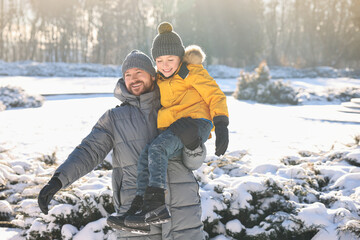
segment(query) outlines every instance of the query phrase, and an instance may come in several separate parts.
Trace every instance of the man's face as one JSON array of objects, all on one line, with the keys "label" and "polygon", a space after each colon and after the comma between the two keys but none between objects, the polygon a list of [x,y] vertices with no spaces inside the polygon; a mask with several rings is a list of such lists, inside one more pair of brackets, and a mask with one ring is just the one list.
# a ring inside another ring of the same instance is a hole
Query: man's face
[{"label": "man's face", "polygon": [[155,78],[153,77],[147,72],[141,69],[137,68],[131,68],[126,71],[124,75],[125,84],[129,92],[136,96],[152,91],[154,88],[154,82]]},{"label": "man's face", "polygon": [[179,56],[171,55],[166,55],[158,57],[155,59],[157,68],[165,77],[170,77],[176,71],[180,64],[181,60]]}]

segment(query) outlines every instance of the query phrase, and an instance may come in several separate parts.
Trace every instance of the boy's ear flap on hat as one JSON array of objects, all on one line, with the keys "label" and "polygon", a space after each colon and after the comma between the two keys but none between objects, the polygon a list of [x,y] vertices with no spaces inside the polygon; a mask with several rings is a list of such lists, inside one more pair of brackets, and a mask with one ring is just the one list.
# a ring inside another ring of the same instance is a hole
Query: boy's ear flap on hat
[{"label": "boy's ear flap on hat", "polygon": [[182,61],[188,64],[202,64],[205,60],[206,56],[202,49],[199,46],[195,45],[191,45],[185,48],[185,53]]}]

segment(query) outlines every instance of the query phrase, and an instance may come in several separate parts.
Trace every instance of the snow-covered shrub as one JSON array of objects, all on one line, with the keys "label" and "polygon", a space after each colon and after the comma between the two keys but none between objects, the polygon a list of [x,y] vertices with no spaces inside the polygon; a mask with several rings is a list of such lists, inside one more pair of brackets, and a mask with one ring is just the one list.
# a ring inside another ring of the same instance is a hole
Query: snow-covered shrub
[{"label": "snow-covered shrub", "polygon": [[56,155],[56,151],[54,151],[51,155],[45,154],[44,154],[36,160],[43,162],[48,165],[52,165],[56,164],[57,159]]},{"label": "snow-covered shrub", "polygon": [[[200,182],[203,212],[204,228],[210,238],[231,239],[311,239],[316,236],[318,240],[329,234],[336,234],[340,237],[349,236],[354,236],[346,239],[356,239],[359,235],[357,228],[360,218],[359,214],[360,204],[356,199],[360,196],[360,186],[358,182],[360,178],[359,167],[348,165],[349,159],[360,159],[360,149],[358,145],[353,145],[342,151],[333,151],[317,153],[306,151],[299,152],[299,156],[283,157],[282,164],[274,165],[270,164],[258,165],[254,168],[249,170],[242,159],[247,157],[242,156],[237,159],[227,155],[218,159],[210,159],[199,169],[195,173]],[[239,168],[238,172],[232,172],[231,169]]]},{"label": "snow-covered shrub", "polygon": [[347,162],[353,166],[360,167],[360,149],[347,154],[343,157],[343,160]]},{"label": "snow-covered shrub", "polygon": [[360,98],[360,88],[352,87],[346,87],[348,88],[340,89],[330,89],[328,90],[327,99],[329,101],[333,101],[338,100],[342,102],[350,101],[353,98]]},{"label": "snow-covered shrub", "polygon": [[[257,184],[243,182],[236,188],[229,187],[222,190],[222,196],[219,194],[213,194],[214,200],[223,201],[226,207],[212,210],[220,217],[211,222],[208,217],[204,222],[204,228],[211,238],[221,234],[238,239],[277,239],[281,238],[288,239],[310,239],[318,231],[315,225],[311,226],[304,226],[303,222],[296,218],[297,210],[297,205],[294,201],[290,201],[287,191],[283,190],[284,186],[280,186],[272,179],[268,179],[259,177],[260,182]],[[230,196],[229,200],[224,196]],[[232,226],[230,231],[228,225]],[[225,230],[223,226],[227,226]],[[305,236],[307,238],[300,238]],[[291,226],[291,228],[286,227]]]},{"label": "snow-covered shrub", "polygon": [[27,107],[25,108],[34,107],[38,107],[42,106],[44,99],[42,96],[36,95],[30,95],[25,92],[22,88],[18,87],[7,86],[5,87],[0,87],[0,111],[4,110],[8,108]]},{"label": "snow-covered shrub", "polygon": [[[18,216],[28,217],[35,217],[38,227],[34,227],[33,223],[28,224],[25,220],[25,232],[27,239],[62,239],[62,230],[65,225],[69,225],[70,222],[73,229],[77,229],[77,232],[87,225],[91,223],[107,217],[110,214],[114,212],[114,209],[111,200],[111,191],[105,192],[99,192],[98,195],[88,194],[83,195],[83,193],[77,195],[76,191],[69,191],[67,192],[59,192],[54,198],[57,203],[54,207],[51,208],[48,215],[38,214],[31,214],[30,209],[20,208]],[[104,226],[96,231],[101,231],[105,239],[111,228],[105,224]]]},{"label": "snow-covered shrub", "polygon": [[[315,227],[304,227],[301,221],[295,217],[297,212],[296,208],[297,206],[293,199],[297,199],[298,202],[305,202],[308,197],[313,201],[317,200],[313,193],[304,188],[307,186],[305,179],[300,180],[306,186],[301,188],[295,182],[291,184],[283,184],[275,178],[270,178],[263,175],[257,175],[249,176],[249,172],[240,177],[232,178],[235,182],[227,184],[226,180],[230,181],[232,175],[230,169],[235,168],[236,164],[240,167],[242,162],[236,161],[233,158],[226,161],[224,157],[221,162],[211,161],[207,163],[208,167],[204,166],[195,173],[202,176],[202,172],[209,172],[210,167],[212,173],[210,179],[201,182],[202,189],[209,191],[208,193],[202,192],[202,205],[212,205],[215,216],[207,215],[204,216],[204,228],[211,238],[221,234],[238,239],[275,239],[282,237],[286,239],[304,236],[308,237],[315,235],[317,231]],[[297,226],[296,231],[282,226],[284,222],[293,226]],[[231,166],[226,166],[228,162]],[[210,196],[204,197],[209,194]]]},{"label": "snow-covered shrub", "polygon": [[113,169],[112,164],[108,161],[104,160],[106,161],[104,161],[98,165],[95,169],[96,170],[111,170]]},{"label": "snow-covered shrub", "polygon": [[319,102],[323,101],[336,102],[344,102],[349,101],[353,98],[359,98],[360,96],[360,88],[352,87],[346,87],[344,88],[327,88],[324,90],[320,91],[316,91],[309,89],[305,89],[301,88],[297,90],[298,92],[297,97],[298,95],[299,102],[307,102],[311,101],[315,102],[319,101]]},{"label": "snow-covered shrub", "polygon": [[[87,223],[95,221],[101,218],[105,217],[110,213],[114,212],[114,209],[111,203],[111,197],[108,195],[94,196],[86,195],[82,198],[78,196],[72,191],[67,197],[60,196],[56,198],[62,205],[71,204],[72,208],[70,214],[64,215],[63,213],[57,214],[53,210],[52,214],[55,218],[54,223],[62,226],[68,223],[73,223],[71,224],[79,229],[87,224]],[[111,212],[107,212],[106,209],[110,211]]]},{"label": "snow-covered shrub", "polygon": [[5,200],[0,200],[0,223],[3,223],[9,221],[12,217],[14,213],[13,209],[9,202]]},{"label": "snow-covered shrub", "polygon": [[255,69],[255,73],[247,73],[241,72],[240,78],[238,80],[237,87],[233,95],[236,99],[243,100],[253,100],[261,103],[278,104],[287,104],[296,105],[299,103],[296,91],[291,87],[289,83],[285,83],[281,80],[274,81],[270,79],[270,72],[268,67],[264,61],[259,66],[259,67]]},{"label": "snow-covered shrub", "polygon": [[280,163],[281,162],[286,165],[299,165],[299,164],[304,162],[305,160],[297,156],[287,156],[280,159]]},{"label": "snow-covered shrub", "polygon": [[[360,146],[356,144],[344,145],[344,149],[318,153],[301,150],[298,155],[285,157],[278,163],[265,163],[252,166],[250,162],[250,154],[245,151],[232,152],[220,158],[211,157],[194,173],[199,182],[204,229],[209,238],[226,240],[239,239],[324,239],[328,236],[334,236],[340,239],[359,239],[360,184],[360,167],[349,164],[349,159],[360,160]],[[106,225],[106,217],[115,211],[111,202],[112,192],[110,188],[111,178],[111,170],[97,170],[92,172],[75,182],[67,189],[58,192],[50,203],[48,215],[42,214],[37,204],[37,194],[52,176],[48,175],[55,170],[56,165],[48,165],[38,157],[33,159],[0,161],[0,176],[3,181],[0,190],[0,209],[8,213],[6,223],[21,230],[19,234],[27,239],[89,239],[108,239],[117,234]],[[0,149],[1,154],[10,150]]]},{"label": "snow-covered shrub", "polygon": [[[0,218],[2,226],[23,229],[18,233],[27,239],[72,239],[73,234],[79,235],[78,239],[85,239],[80,236],[97,235],[97,239],[108,239],[113,232],[106,224],[106,217],[115,211],[112,202],[112,192],[109,186],[111,185],[111,171],[98,170],[92,172],[80,180],[75,182],[67,190],[58,192],[50,203],[48,215],[44,215],[38,207],[37,198],[41,189],[50,179],[53,172],[57,166],[56,162],[56,151],[51,154],[38,154],[41,156],[23,160],[6,158],[0,160]],[[0,154],[10,154],[8,149],[0,148]]]},{"label": "snow-covered shrub", "polygon": [[355,143],[356,145],[360,145],[360,134],[355,136],[354,137]]},{"label": "snow-covered shrub", "polygon": [[[26,76],[69,77],[118,77],[122,75],[121,70],[121,65],[105,65],[89,63],[81,63],[45,62],[24,61],[12,62],[7,62],[0,60],[0,76]],[[360,70],[347,68],[343,69],[336,69],[331,67],[323,66],[300,69],[292,67],[280,66],[271,66],[271,72],[273,79],[296,78],[314,78],[318,77],[331,78],[341,77],[360,78]],[[206,68],[211,76],[215,78],[236,78],[242,68],[237,68],[221,65],[207,65]],[[248,66],[244,68],[247,71],[252,71],[256,66]]]},{"label": "snow-covered shrub", "polygon": [[[343,226],[338,228],[338,235],[346,235],[344,234],[350,235],[348,234],[352,235],[353,239],[358,238],[356,239],[360,239],[360,220],[350,220]],[[347,237],[349,238],[338,238],[341,239],[350,239],[350,236]]]}]

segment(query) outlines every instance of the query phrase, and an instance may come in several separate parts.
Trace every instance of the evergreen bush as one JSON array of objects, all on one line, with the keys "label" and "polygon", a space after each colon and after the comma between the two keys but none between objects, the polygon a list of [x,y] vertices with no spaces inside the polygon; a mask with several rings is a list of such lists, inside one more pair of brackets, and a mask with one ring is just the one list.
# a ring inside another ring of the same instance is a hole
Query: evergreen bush
[{"label": "evergreen bush", "polygon": [[36,95],[30,95],[25,92],[22,88],[18,87],[8,86],[4,86],[6,87],[0,87],[0,111],[1,111],[12,108],[23,107],[29,108],[30,107],[38,107],[42,106],[44,99],[42,96]]},{"label": "evergreen bush", "polygon": [[[245,169],[240,159],[236,160],[233,156],[225,157],[220,161],[211,160],[206,163],[207,167],[203,167],[203,173],[208,175],[214,171],[211,180],[202,177],[200,183],[203,188],[216,192],[211,197],[214,207],[213,211],[218,215],[214,218],[207,218],[204,222],[204,228],[210,238],[221,235],[236,239],[311,239],[325,226],[305,223],[300,215],[301,209],[316,203],[323,208],[331,209],[342,203],[342,195],[332,194],[331,188],[333,184],[327,176],[322,174],[320,170],[322,166],[326,168],[334,162],[343,161],[348,161],[346,156],[347,151],[317,154],[309,152],[299,152],[300,157],[287,157],[283,159],[284,165],[276,172],[281,178],[269,175],[254,175],[260,185],[246,185],[245,176],[239,175],[244,178],[244,182],[235,186],[221,184],[221,179],[224,174],[229,174],[228,165],[233,168],[237,165]],[[338,231],[340,235],[349,234],[359,236],[358,226],[360,221],[356,220],[350,224],[340,224]],[[233,226],[232,231],[227,227],[230,222]],[[348,206],[344,211],[350,211],[352,206]],[[316,156],[316,162],[309,162]],[[210,205],[210,201],[204,204]],[[225,204],[220,207],[220,203]]]},{"label": "evergreen bush", "polygon": [[[102,218],[106,217],[115,210],[111,201],[111,196],[103,193],[102,195],[96,196],[89,195],[79,196],[71,190],[69,194],[65,194],[60,193],[54,197],[59,203],[58,207],[68,205],[71,210],[70,212],[67,211],[63,212],[49,213],[49,217],[36,219],[39,225],[49,226],[44,228],[38,227],[34,228],[28,224],[25,228],[27,229],[25,232],[27,239],[62,239],[61,230],[63,226],[70,223],[77,229],[81,229],[88,224]],[[106,235],[112,229],[106,225],[102,230],[103,234]],[[105,210],[105,212],[101,210]]]},{"label": "evergreen bush", "polygon": [[[322,222],[309,220],[309,212],[315,211],[326,212],[329,218],[337,228],[339,239],[356,239],[359,235],[359,219],[356,214],[357,205],[348,199],[351,195],[347,196],[342,193],[342,189],[333,188],[338,174],[343,174],[338,169],[339,162],[349,162],[350,157],[349,150],[356,150],[359,146],[354,144],[343,151],[333,151],[316,153],[307,151],[300,151],[298,156],[284,157],[281,163],[268,172],[265,167],[255,171],[246,164],[248,159],[246,150],[235,155],[226,155],[221,158],[209,158],[195,173],[201,187],[200,193],[202,201],[204,229],[208,238],[219,238],[224,235],[224,239],[312,239],[320,231],[327,231],[328,226],[318,225]],[[40,187],[49,177],[39,175],[36,182],[29,184],[25,184],[26,178],[22,178],[21,174],[17,174],[9,167],[5,167],[8,180],[0,191],[0,196],[4,202],[2,220],[16,228],[22,229],[21,236],[27,239],[70,239],[78,233],[96,235],[96,239],[107,239],[117,234],[106,225],[106,217],[114,211],[112,201],[112,192],[105,182],[110,182],[111,170],[98,170],[80,180],[67,189],[56,194],[50,204],[50,211],[48,215],[43,215],[38,207],[36,198]],[[33,164],[39,164],[48,170],[57,166],[44,163],[46,158],[55,159],[55,153],[36,158]],[[96,185],[100,181],[101,190],[86,187],[82,189],[83,183]],[[23,169],[29,174],[34,174],[30,164]],[[6,153],[7,149],[0,149],[0,153]],[[7,206],[11,206],[13,210],[8,210]],[[356,191],[352,196],[358,197]],[[345,236],[357,236],[354,238],[349,238]],[[334,215],[333,210],[338,210]]]},{"label": "evergreen bush", "polygon": [[296,105],[300,103],[297,97],[297,92],[291,87],[289,83],[285,83],[281,80],[272,81],[270,76],[269,69],[266,63],[267,62],[263,62],[255,69],[255,73],[249,73],[241,72],[240,77],[238,80],[237,87],[233,95],[236,99],[241,100],[251,100],[262,103],[277,104],[287,104]]}]

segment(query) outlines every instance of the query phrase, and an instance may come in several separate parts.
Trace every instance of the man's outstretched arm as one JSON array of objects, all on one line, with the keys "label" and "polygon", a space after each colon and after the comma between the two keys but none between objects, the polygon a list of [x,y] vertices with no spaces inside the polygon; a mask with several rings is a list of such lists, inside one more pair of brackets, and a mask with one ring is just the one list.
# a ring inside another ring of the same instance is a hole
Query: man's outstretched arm
[{"label": "man's outstretched arm", "polygon": [[111,114],[111,111],[107,111],[97,122],[88,136],[83,139],[80,145],[78,145],[68,157],[65,162],[58,167],[54,175],[50,180],[47,185],[45,185],[39,194],[38,201],[39,206],[43,213],[48,214],[48,205],[55,194],[57,192],[62,188],[64,188],[70,185],[75,181],[93,170],[97,165],[101,163],[112,149],[114,144],[114,140],[110,114]]}]

